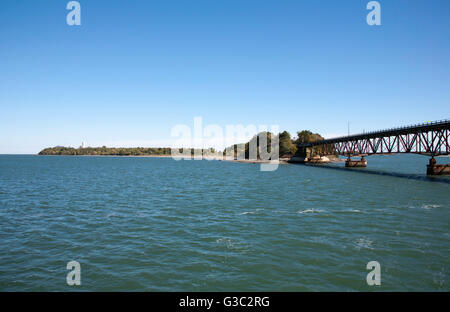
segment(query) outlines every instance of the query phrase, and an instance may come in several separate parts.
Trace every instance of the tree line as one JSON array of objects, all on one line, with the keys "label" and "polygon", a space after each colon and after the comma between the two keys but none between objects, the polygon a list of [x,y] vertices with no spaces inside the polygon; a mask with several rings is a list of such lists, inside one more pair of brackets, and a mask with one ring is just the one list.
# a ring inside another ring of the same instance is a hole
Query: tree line
[{"label": "tree line", "polygon": [[[278,134],[279,146],[279,158],[289,158],[297,155],[303,151],[298,150],[297,145],[303,143],[308,143],[324,139],[321,135],[317,133],[313,133],[308,130],[297,131],[295,138],[292,138],[290,133],[287,131]],[[234,155],[234,157],[237,157],[239,145],[243,146],[243,151],[245,154],[245,158],[249,160],[250,152],[250,147],[253,143],[253,146],[257,146],[257,159],[260,159],[261,146],[260,145],[260,138],[267,135],[267,145],[266,149],[270,154],[272,146],[271,142],[272,140],[273,134],[269,132],[261,132],[253,137],[250,141],[245,143],[232,145],[224,150],[224,155]]]},{"label": "tree line", "polygon": [[[171,148],[165,147],[151,147],[147,148],[141,147],[128,148],[120,147],[119,148],[102,146],[103,147],[82,147],[78,148],[59,146],[46,148],[39,152],[39,155],[86,155],[109,156],[171,156]],[[296,155],[300,152],[297,147],[298,144],[312,142],[325,139],[320,134],[314,133],[308,130],[297,131],[296,138],[292,138],[290,133],[286,131],[278,134],[279,144],[279,156],[282,158],[288,158]],[[267,135],[267,152],[271,152],[271,143],[273,134],[268,132],[256,134],[249,142],[240,145],[244,147],[245,157],[248,159],[250,155],[249,148],[251,144],[256,144],[257,148],[257,158],[259,159],[261,150],[260,147],[260,138],[262,134]],[[212,148],[208,149],[191,149],[191,155],[198,154],[206,155],[217,152]],[[223,152],[224,155],[237,155],[238,147],[239,143],[226,148]]]},{"label": "tree line", "polygon": [[[146,148],[142,147],[130,148],[125,148],[105,147],[107,146],[99,147],[92,147],[78,148],[59,146],[55,146],[57,147],[45,148],[37,154],[42,155],[70,155],[111,156],[171,156],[171,148],[166,147],[162,148]],[[194,153],[199,153],[214,152],[213,149],[206,150],[198,149],[191,149],[191,155],[194,155]]]}]

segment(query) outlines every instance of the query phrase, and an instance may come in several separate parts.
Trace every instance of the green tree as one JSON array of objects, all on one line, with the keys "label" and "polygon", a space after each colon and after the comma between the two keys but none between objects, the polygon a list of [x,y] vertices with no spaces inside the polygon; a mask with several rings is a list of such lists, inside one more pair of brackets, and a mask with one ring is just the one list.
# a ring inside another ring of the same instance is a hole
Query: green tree
[{"label": "green tree", "polygon": [[295,141],[297,144],[314,142],[314,141],[323,140],[324,138],[319,134],[315,133],[315,134],[308,130],[305,130],[297,132],[297,140]]},{"label": "green tree", "polygon": [[286,131],[285,131],[279,134],[279,151],[280,157],[290,157],[296,154],[297,148],[293,141],[292,141],[290,133]]}]

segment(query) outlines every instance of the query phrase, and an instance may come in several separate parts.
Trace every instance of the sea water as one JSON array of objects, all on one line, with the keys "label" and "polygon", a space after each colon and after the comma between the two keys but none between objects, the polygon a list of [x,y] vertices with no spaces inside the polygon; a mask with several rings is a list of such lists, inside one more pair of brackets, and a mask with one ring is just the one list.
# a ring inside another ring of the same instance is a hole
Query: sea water
[{"label": "sea water", "polygon": [[[276,171],[264,172],[255,164],[203,160],[177,161],[167,158],[0,155],[0,291],[333,291],[449,291],[450,249],[450,179],[445,177],[429,178],[425,177],[427,157],[412,155],[367,157],[368,167],[363,169],[347,169],[340,163],[327,166],[281,165]],[[365,278],[369,272],[365,266],[371,261],[377,261],[381,268],[381,286],[369,286]],[[66,264],[72,260],[80,263],[81,286],[68,286]]]}]

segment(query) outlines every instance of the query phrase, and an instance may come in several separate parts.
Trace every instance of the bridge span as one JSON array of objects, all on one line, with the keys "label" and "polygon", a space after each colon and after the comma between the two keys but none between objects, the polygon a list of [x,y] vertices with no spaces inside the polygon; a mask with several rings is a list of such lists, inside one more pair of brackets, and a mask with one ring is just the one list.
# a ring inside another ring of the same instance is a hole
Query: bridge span
[{"label": "bridge span", "polygon": [[[427,174],[433,175],[444,174],[450,174],[450,165],[440,165],[436,164],[435,156],[441,156],[450,155],[450,119],[400,127],[352,135],[299,144],[298,146],[302,153],[304,153],[306,162],[314,156],[338,155],[347,156],[346,167],[366,167],[367,163],[364,156],[385,154],[411,153],[430,156],[430,162],[427,168]],[[352,160],[351,157],[356,157],[361,156],[361,160]]]}]

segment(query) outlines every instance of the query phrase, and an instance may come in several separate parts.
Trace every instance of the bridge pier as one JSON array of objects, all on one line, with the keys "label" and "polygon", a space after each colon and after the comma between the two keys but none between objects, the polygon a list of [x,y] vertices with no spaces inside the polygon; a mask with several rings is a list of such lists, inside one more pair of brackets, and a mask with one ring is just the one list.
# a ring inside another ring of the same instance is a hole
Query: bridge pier
[{"label": "bridge pier", "polygon": [[363,155],[361,158],[361,160],[352,160],[349,156],[345,163],[345,167],[367,167],[367,162],[364,157]]},{"label": "bridge pier", "polygon": [[436,164],[436,161],[434,157],[433,156],[430,160],[428,165],[427,166],[427,175],[450,175],[450,164]]}]

